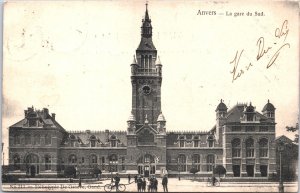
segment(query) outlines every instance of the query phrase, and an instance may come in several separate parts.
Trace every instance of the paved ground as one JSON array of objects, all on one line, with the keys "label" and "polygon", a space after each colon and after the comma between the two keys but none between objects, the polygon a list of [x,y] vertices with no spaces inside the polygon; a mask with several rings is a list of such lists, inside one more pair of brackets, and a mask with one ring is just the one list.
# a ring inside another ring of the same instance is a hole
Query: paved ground
[{"label": "paved ground", "polygon": [[[269,182],[261,183],[229,182],[222,182],[220,187],[208,187],[206,182],[198,182],[190,180],[183,180],[179,181],[175,178],[170,178],[168,186],[170,192],[278,192],[278,183]],[[24,184],[26,183],[18,184],[2,184],[2,190],[7,191],[52,191],[68,191],[75,192],[79,191],[100,192],[104,192],[104,185],[110,183],[110,180],[105,180],[103,181],[93,182],[87,183],[83,183],[81,188],[78,187],[78,183],[54,183],[48,184],[42,183],[38,183]],[[138,188],[134,182],[128,185],[128,180],[122,178],[120,184],[126,184],[126,193],[131,191],[136,192]],[[298,183],[285,183],[285,192],[298,192]],[[159,183],[158,187],[158,191],[162,192],[163,190],[161,183],[161,179],[158,179]],[[115,192],[115,189],[111,190]]]}]

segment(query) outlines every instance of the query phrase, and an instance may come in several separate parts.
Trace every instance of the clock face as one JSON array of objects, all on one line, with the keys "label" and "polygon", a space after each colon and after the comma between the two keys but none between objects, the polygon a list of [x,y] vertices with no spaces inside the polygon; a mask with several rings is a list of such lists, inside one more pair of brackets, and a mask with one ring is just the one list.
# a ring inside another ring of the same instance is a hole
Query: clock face
[{"label": "clock face", "polygon": [[142,87],[143,92],[146,96],[147,95],[151,93],[151,89],[150,86],[146,85]]}]

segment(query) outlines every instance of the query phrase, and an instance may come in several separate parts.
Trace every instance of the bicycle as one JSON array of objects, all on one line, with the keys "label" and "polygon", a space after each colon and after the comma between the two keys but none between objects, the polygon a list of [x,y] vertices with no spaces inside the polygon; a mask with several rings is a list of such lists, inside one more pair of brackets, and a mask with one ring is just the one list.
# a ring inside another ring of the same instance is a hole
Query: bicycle
[{"label": "bicycle", "polygon": [[215,180],[214,185],[213,182],[212,178],[208,178],[207,182],[207,186],[209,187],[212,186],[216,186],[216,187],[220,186],[220,183],[218,179],[216,177]]},{"label": "bicycle", "polygon": [[[111,191],[116,187],[114,181],[113,183],[107,184],[104,186],[104,190],[107,192],[110,192]],[[123,184],[119,184],[118,187],[118,191],[123,192],[126,190],[126,186]]]}]

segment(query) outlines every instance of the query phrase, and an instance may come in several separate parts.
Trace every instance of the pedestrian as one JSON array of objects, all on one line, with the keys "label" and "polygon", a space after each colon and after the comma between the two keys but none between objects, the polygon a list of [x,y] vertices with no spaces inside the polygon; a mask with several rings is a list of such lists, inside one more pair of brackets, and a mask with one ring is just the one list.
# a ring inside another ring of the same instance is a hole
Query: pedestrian
[{"label": "pedestrian", "polygon": [[146,182],[145,178],[143,178],[142,185],[142,191],[145,192],[146,186]]},{"label": "pedestrian", "polygon": [[137,183],[137,175],[135,175],[134,178],[135,179],[135,183]]},{"label": "pedestrian", "polygon": [[149,193],[151,189],[151,178],[149,176],[148,181],[148,186],[147,187]]},{"label": "pedestrian", "polygon": [[138,192],[141,192],[142,188],[142,180],[140,176],[138,176],[137,181],[137,186]]},{"label": "pedestrian", "polygon": [[168,185],[168,180],[167,175],[164,175],[163,180],[162,178],[162,183],[164,192],[168,192],[168,188],[167,183]]},{"label": "pedestrian", "polygon": [[115,183],[116,191],[119,191],[119,188],[118,190],[119,186],[120,178],[118,175],[118,174],[117,172],[115,178],[114,176]]},{"label": "pedestrian", "polygon": [[130,184],[131,177],[129,173],[128,176],[128,184]]},{"label": "pedestrian", "polygon": [[79,179],[79,187],[82,187],[81,178],[80,176]]},{"label": "pedestrian", "polygon": [[153,182],[154,181],[153,185],[153,189],[155,189],[152,191],[157,192],[158,181],[157,180],[155,176],[154,178]]}]

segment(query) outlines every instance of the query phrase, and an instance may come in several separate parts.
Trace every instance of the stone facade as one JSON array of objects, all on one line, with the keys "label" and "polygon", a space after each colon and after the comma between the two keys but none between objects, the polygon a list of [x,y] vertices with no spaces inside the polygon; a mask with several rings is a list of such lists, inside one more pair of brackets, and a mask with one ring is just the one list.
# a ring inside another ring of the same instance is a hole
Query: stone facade
[{"label": "stone facade", "polygon": [[167,131],[165,118],[162,112],[161,102],[162,66],[152,40],[152,26],[147,7],[145,17],[142,21],[142,29],[141,40],[131,66],[132,100],[131,114],[127,122],[127,131],[89,131],[67,131],[55,121],[55,114],[50,115],[46,108],[40,111],[30,107],[26,110],[24,119],[9,128],[9,155],[10,173],[15,175],[42,176],[55,176],[61,174],[67,166],[74,166],[82,173],[88,174],[95,167],[100,168],[103,173],[117,172],[125,174],[141,174],[148,176],[152,174],[159,175],[165,174],[176,175],[180,172],[181,175],[188,175],[191,168],[197,168],[199,176],[211,176],[213,170],[216,165],[223,165],[227,171],[227,176],[240,178],[247,177],[253,177],[266,178],[276,171],[275,140],[275,107],[268,101],[260,114],[252,104],[239,104],[228,110],[222,99],[216,109],[216,122],[212,129],[205,131]]}]

